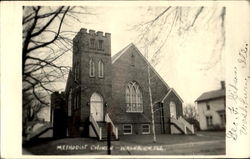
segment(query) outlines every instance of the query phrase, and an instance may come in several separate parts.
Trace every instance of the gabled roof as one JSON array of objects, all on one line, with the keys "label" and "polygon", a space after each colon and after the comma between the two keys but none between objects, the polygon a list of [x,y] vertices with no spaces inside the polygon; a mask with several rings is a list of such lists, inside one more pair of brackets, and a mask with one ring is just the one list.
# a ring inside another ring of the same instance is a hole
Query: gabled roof
[{"label": "gabled roof", "polygon": [[196,100],[196,102],[207,101],[207,100],[211,100],[219,98],[225,97],[225,89],[221,89],[219,90],[215,90],[206,92],[200,95]]},{"label": "gabled roof", "polygon": [[170,87],[168,85],[157,72],[148,61],[142,54],[136,46],[132,43],[131,43],[128,45],[116,54],[113,56],[112,57],[112,64],[113,64],[125,53],[126,53],[129,48],[134,48],[136,51],[142,58],[147,64],[150,68],[164,84],[169,90]]},{"label": "gabled roof", "polygon": [[118,59],[119,59],[120,56],[125,53],[128,49],[129,48],[134,44],[132,43],[131,43],[117,53],[111,57],[112,64]]},{"label": "gabled roof", "polygon": [[161,102],[165,102],[163,101],[168,97],[171,92],[173,92],[178,98],[182,103],[184,101],[182,99],[173,88],[172,87],[164,97]]}]

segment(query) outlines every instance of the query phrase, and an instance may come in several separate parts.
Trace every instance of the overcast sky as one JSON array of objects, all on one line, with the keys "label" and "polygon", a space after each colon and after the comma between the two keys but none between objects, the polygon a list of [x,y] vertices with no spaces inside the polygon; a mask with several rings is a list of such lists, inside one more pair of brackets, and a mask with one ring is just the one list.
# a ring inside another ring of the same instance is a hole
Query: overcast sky
[{"label": "overcast sky", "polygon": [[[205,26],[200,26],[196,30],[189,33],[184,36],[178,36],[174,34],[170,37],[162,51],[164,54],[159,62],[155,67],[156,70],[168,84],[170,87],[174,88],[183,99],[185,103],[193,103],[203,92],[220,88],[220,80],[224,80],[224,76],[225,72],[224,67],[224,52],[222,55],[222,60],[208,70],[204,70],[204,64],[209,62],[213,56],[214,45],[216,40],[215,38],[220,30],[216,28],[202,28]],[[145,14],[148,7],[132,7],[127,6],[123,7],[115,6],[117,7],[106,6],[108,7],[101,7],[89,8],[95,12],[96,16],[80,16],[81,23],[74,23],[73,27],[71,26],[65,26],[64,29],[70,29],[73,31],[78,31],[82,28],[84,28],[111,33],[111,37],[112,55],[116,54],[116,53],[130,43],[136,43],[137,38],[136,33],[132,30],[130,30],[131,26],[139,22],[144,19],[148,19],[152,18]],[[71,58],[67,58],[66,60],[71,66]],[[65,88],[65,82],[61,87]],[[143,50],[139,49],[143,54]],[[160,10],[165,8],[159,8]]]}]

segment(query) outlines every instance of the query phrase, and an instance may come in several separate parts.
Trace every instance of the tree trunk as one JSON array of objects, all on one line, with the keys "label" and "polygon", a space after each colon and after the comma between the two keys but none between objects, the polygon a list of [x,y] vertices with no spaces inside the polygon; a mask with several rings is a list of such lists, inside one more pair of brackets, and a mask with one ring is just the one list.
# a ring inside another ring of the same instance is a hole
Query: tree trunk
[{"label": "tree trunk", "polygon": [[[149,65],[147,66],[148,72],[148,81],[149,97],[150,101],[151,113],[152,120],[151,121],[152,126],[153,140],[154,144],[156,141],[155,126],[154,116],[153,103],[152,99],[151,84],[150,71],[150,67]],[[145,53],[146,59],[148,59],[148,50],[146,45],[146,48]]]},{"label": "tree trunk", "polygon": [[148,65],[148,79],[149,87],[148,85],[149,90],[150,104],[151,109],[152,121],[152,126],[153,140],[154,144],[156,141],[155,126],[154,115],[153,105],[152,100],[151,85],[150,73],[150,69]]}]

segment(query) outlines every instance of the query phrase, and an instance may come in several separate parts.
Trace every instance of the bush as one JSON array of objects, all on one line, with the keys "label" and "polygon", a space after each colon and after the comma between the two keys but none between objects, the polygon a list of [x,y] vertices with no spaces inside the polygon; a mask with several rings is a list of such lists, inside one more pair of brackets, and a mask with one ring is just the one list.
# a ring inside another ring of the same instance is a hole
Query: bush
[{"label": "bush", "polygon": [[200,130],[200,126],[198,120],[197,120],[193,118],[185,118],[189,123],[194,125],[194,129],[195,131],[199,131]]},{"label": "bush", "polygon": [[222,127],[218,124],[216,124],[212,125],[209,129],[209,130],[214,131],[221,131],[226,129]]}]

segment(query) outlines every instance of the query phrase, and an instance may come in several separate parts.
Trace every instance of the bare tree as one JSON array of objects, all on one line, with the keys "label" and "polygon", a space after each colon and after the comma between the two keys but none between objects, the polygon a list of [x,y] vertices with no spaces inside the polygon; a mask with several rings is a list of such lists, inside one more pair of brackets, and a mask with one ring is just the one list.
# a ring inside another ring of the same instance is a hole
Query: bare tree
[{"label": "bare tree", "polygon": [[183,113],[185,118],[188,119],[196,119],[197,121],[198,117],[198,113],[197,110],[195,106],[191,104],[187,104],[183,109]]},{"label": "bare tree", "polygon": [[[90,14],[87,8],[81,7],[73,7],[65,6],[53,7],[31,6],[23,6],[23,19],[22,17],[23,30],[22,62],[23,98],[23,109],[28,109],[28,115],[30,111],[36,114],[44,106],[49,104],[47,96],[54,91],[54,84],[63,80],[65,75],[68,74],[69,68],[63,61],[63,57],[67,54],[72,53],[72,38],[76,33],[70,30],[65,30],[64,26],[68,26],[74,22],[80,22],[77,16],[84,14]],[[34,119],[33,117],[28,119]]]},{"label": "bare tree", "polygon": [[167,7],[149,7],[146,14],[148,15],[143,17],[151,17],[146,19],[131,27],[132,30],[135,30],[138,35],[137,45],[144,49],[146,42],[149,52],[149,59],[153,65],[157,64],[164,54],[163,49],[168,43],[171,36],[177,36],[184,39],[185,37],[196,33],[198,29],[202,29],[202,30],[210,28],[214,31],[220,31],[218,35],[214,39],[214,45],[213,54],[204,69],[209,69],[221,60],[221,55],[223,50],[225,46],[225,24],[226,8],[214,6],[215,7],[206,7],[202,6],[198,7],[186,7],[171,6]]},{"label": "bare tree", "polygon": [[[157,65],[164,54],[163,49],[167,43],[172,33],[175,36],[184,36],[194,32],[197,27],[206,27],[210,26],[220,30],[220,34],[216,38],[215,36],[214,50],[212,58],[218,55],[216,59],[206,65],[204,69],[208,69],[210,68],[221,60],[221,53],[225,46],[225,24],[226,7],[213,7],[207,8],[203,6],[199,7],[174,7],[171,6],[167,7],[149,7],[146,14],[151,19],[144,21],[132,26],[131,30],[134,30],[138,33],[137,44],[144,50],[145,54],[144,56],[150,61],[153,66]],[[151,90],[151,84],[150,80],[152,77],[148,72],[149,92],[150,104],[152,116],[152,123],[153,141],[156,142],[153,104]],[[196,113],[191,115],[197,115]],[[195,113],[195,111],[191,113]],[[149,73],[149,67],[148,70]]]},{"label": "bare tree", "polygon": [[198,118],[198,111],[196,107],[192,104],[187,104],[183,109],[184,118],[191,124],[193,124],[195,129],[197,130],[201,130],[200,129]]}]

